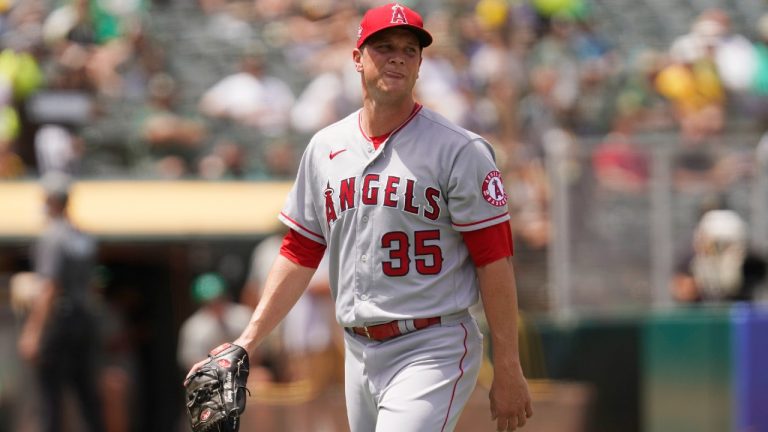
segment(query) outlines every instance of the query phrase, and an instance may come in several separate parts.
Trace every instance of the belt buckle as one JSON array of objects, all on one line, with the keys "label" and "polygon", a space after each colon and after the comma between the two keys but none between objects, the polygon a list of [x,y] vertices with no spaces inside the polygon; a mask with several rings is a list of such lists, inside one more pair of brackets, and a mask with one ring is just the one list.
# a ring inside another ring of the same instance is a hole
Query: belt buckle
[{"label": "belt buckle", "polygon": [[368,329],[368,326],[363,326],[364,335],[370,339],[372,339]]}]

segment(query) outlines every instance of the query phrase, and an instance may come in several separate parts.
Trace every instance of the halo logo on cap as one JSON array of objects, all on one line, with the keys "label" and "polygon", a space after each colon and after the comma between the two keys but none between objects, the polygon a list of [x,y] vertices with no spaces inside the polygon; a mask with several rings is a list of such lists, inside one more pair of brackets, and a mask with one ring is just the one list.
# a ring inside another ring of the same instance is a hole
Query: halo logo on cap
[{"label": "halo logo on cap", "polygon": [[406,17],[402,6],[396,3],[392,7],[393,12],[392,17],[390,22],[394,24],[409,24]]}]

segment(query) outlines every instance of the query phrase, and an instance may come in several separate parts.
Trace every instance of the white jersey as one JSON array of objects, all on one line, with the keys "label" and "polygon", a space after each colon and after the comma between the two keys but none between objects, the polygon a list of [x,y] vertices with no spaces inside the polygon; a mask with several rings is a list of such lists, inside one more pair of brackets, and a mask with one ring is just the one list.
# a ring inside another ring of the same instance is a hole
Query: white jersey
[{"label": "white jersey", "polygon": [[360,126],[359,111],[320,131],[312,138],[303,156],[295,183],[280,217],[281,221],[302,235],[328,246],[331,287],[336,306],[336,319],[344,327],[367,325],[385,321],[448,315],[468,308],[478,301],[478,285],[475,269],[460,233],[490,226],[509,220],[504,190],[491,146],[481,137],[455,125],[431,110],[420,107],[376,150]]}]

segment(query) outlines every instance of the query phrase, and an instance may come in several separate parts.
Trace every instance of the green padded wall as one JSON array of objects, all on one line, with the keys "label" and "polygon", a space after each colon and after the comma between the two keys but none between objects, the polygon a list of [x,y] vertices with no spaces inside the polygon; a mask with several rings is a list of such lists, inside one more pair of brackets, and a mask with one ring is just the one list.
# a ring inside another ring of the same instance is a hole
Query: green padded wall
[{"label": "green padded wall", "polygon": [[730,430],[732,422],[731,401],[732,366],[730,317],[729,308],[693,308],[662,312],[652,313],[645,322],[643,334],[643,376],[641,385],[644,432],[725,432]]}]

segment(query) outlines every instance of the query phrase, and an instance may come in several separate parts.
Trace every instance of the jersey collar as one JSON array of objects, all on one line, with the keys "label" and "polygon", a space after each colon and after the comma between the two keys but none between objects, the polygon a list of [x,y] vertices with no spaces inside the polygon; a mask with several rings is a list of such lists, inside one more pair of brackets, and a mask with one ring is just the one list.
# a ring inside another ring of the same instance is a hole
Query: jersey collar
[{"label": "jersey collar", "polygon": [[388,138],[395,134],[409,123],[418,113],[421,109],[422,105],[416,102],[409,116],[405,120],[404,122],[388,133],[375,137],[369,137],[364,131],[362,127],[362,108],[358,113],[358,124],[359,130],[364,139],[373,145],[375,149],[388,140]]}]

